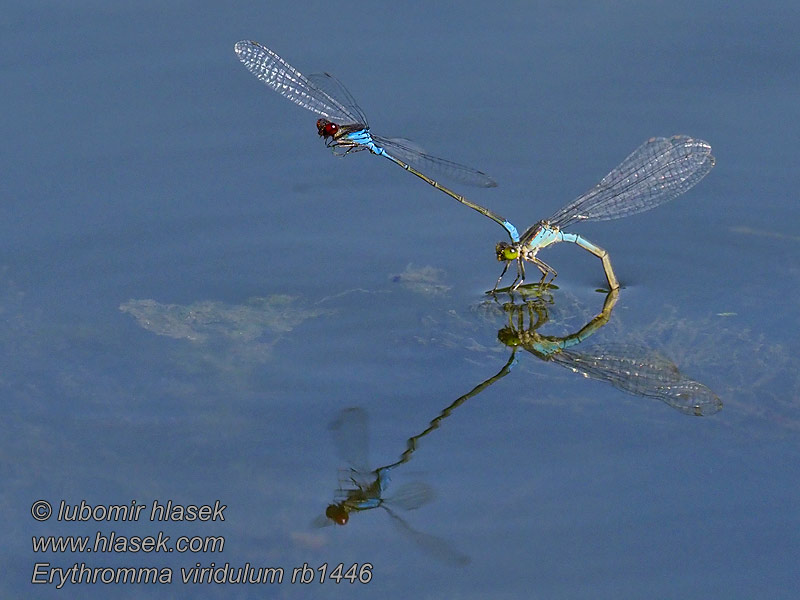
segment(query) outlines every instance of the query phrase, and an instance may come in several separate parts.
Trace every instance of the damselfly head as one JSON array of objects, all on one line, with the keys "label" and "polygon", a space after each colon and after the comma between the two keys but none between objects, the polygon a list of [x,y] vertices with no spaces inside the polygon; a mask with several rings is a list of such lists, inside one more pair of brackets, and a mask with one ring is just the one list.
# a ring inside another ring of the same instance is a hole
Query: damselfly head
[{"label": "damselfly head", "polygon": [[331,504],[326,509],[325,516],[339,525],[344,525],[348,522],[349,518],[348,512],[342,504]]},{"label": "damselfly head", "polygon": [[497,261],[507,261],[516,260],[519,256],[519,249],[517,246],[503,242],[499,242],[496,246]]},{"label": "damselfly head", "polygon": [[339,126],[335,123],[329,121],[325,119],[318,119],[317,122],[318,133],[322,138],[334,137],[339,130]]},{"label": "damselfly head", "polygon": [[510,327],[506,327],[499,330],[497,336],[499,341],[505,345],[512,348],[518,346],[522,343],[518,334],[514,328]]}]

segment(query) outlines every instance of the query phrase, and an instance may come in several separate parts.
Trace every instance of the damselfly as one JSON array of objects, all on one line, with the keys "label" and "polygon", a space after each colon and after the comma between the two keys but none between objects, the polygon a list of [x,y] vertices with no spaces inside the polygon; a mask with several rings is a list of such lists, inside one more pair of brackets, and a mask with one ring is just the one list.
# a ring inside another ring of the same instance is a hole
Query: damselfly
[{"label": "damselfly", "polygon": [[[357,151],[365,150],[388,159],[432,185],[454,197],[458,197],[432,179],[429,175],[439,174],[462,183],[484,187],[496,187],[495,181],[483,172],[457,163],[429,155],[409,140],[398,138],[385,138],[371,133],[367,118],[350,93],[338,79],[327,73],[305,76],[274,52],[255,41],[241,41],[235,44],[235,52],[248,70],[264,83],[288,99],[320,116],[317,122],[317,132],[335,153],[342,155]],[[463,199],[468,205],[473,204]]]},{"label": "damselfly", "polygon": [[[684,136],[676,136],[669,138],[654,137],[643,144],[607,175],[593,188],[545,220],[540,221],[526,230],[521,237],[515,236],[514,231],[505,226],[512,243],[501,242],[496,245],[496,258],[506,263],[493,291],[497,288],[511,261],[517,261],[517,275],[510,289],[515,290],[525,279],[524,261],[532,262],[542,273],[542,284],[549,275],[556,276],[556,271],[536,256],[539,250],[558,242],[573,242],[601,259],[610,289],[616,289],[620,286],[613,271],[607,251],[577,234],[563,232],[564,228],[578,221],[610,220],[649,210],[684,193],[701,180],[714,167],[714,158],[711,154],[711,147],[707,142]],[[495,214],[494,219],[502,224],[505,220]]]}]

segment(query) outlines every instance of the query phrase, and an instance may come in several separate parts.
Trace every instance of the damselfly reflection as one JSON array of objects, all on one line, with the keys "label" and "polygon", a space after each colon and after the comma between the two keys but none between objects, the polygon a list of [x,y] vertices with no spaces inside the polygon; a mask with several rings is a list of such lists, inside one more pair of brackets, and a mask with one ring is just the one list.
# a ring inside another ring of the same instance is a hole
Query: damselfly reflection
[{"label": "damselfly reflection", "polygon": [[392,494],[387,493],[390,482],[390,472],[410,459],[410,454],[401,456],[400,460],[373,470],[368,469],[368,421],[366,412],[359,408],[350,408],[342,411],[329,426],[340,458],[349,464],[349,468],[339,471],[339,487],[336,492],[334,502],[326,508],[325,516],[317,518],[313,524],[320,526],[333,524],[344,525],[348,523],[351,514],[380,508],[388,514],[397,531],[410,540],[419,548],[440,561],[455,565],[469,564],[470,558],[456,550],[445,540],[413,528],[397,513],[397,509],[409,511],[422,507],[435,497],[430,485],[420,482],[413,482],[402,485]]},{"label": "damselfly reflection", "polygon": [[675,364],[651,349],[636,344],[604,343],[584,346],[578,351],[573,348],[607,323],[618,298],[618,290],[612,290],[606,297],[603,310],[577,333],[563,337],[542,335],[537,330],[549,320],[546,297],[542,295],[519,304],[511,302],[502,305],[510,323],[498,332],[498,340],[515,350],[520,346],[542,360],[556,363],[588,378],[604,381],[627,393],[661,400],[673,408],[685,414],[697,416],[708,416],[722,409],[722,402],[708,387],[683,375]]},{"label": "damselfly reflection", "polygon": [[397,513],[397,509],[410,511],[422,507],[433,499],[433,492],[427,484],[415,482],[400,486],[393,494],[389,494],[390,472],[409,461],[418,449],[420,441],[437,429],[458,408],[508,374],[517,362],[517,349],[522,348],[544,361],[554,362],[586,377],[607,382],[619,389],[635,395],[660,399],[682,413],[701,416],[712,414],[720,410],[722,403],[716,395],[705,386],[684,376],[671,361],[641,346],[618,344],[595,344],[575,349],[608,323],[619,296],[618,290],[613,290],[606,295],[601,311],[576,331],[564,336],[543,335],[538,330],[550,320],[549,307],[553,305],[553,298],[540,290],[538,295],[519,304],[512,301],[501,305],[495,299],[484,305],[500,306],[509,323],[498,331],[498,339],[512,350],[508,358],[498,372],[455,400],[432,419],[424,430],[407,440],[405,449],[397,461],[375,469],[368,468],[368,431],[367,414],[360,408],[343,410],[329,426],[339,455],[350,467],[339,472],[339,484],[334,501],[314,523],[318,526],[334,524],[345,525],[353,514],[381,508],[387,513],[398,530],[426,552],[440,560],[453,564],[465,564],[469,559],[440,538],[415,530]]},{"label": "damselfly reflection", "polygon": [[408,439],[404,450],[397,461],[373,470],[368,469],[368,420],[365,410],[358,408],[344,409],[329,426],[340,458],[349,464],[349,468],[339,471],[339,486],[335,495],[335,501],[326,508],[325,515],[317,518],[313,523],[319,527],[335,523],[341,525],[348,524],[351,514],[381,508],[389,515],[398,531],[427,553],[444,562],[456,565],[468,564],[470,558],[449,546],[447,542],[435,536],[413,529],[394,509],[413,510],[425,505],[434,497],[432,489],[426,484],[419,482],[408,483],[400,487],[391,495],[387,495],[391,471],[408,462],[419,446],[419,442],[441,426],[442,422],[469,399],[477,395],[508,374],[516,362],[515,349],[498,372],[455,400],[432,419],[424,430]]}]

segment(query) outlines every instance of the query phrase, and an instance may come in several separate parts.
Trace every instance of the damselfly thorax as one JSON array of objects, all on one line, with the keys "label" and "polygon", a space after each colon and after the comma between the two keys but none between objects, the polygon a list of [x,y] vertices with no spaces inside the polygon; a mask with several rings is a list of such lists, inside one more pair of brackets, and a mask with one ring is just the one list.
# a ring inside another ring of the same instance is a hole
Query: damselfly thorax
[{"label": "damselfly thorax", "polygon": [[[326,119],[317,119],[317,127],[319,136],[324,139],[327,147],[340,147],[347,148],[346,152],[362,150],[369,147],[363,144],[362,137],[369,138],[369,134],[365,125],[358,123],[340,125]],[[352,134],[363,134],[363,136],[359,135],[358,140],[352,139]]]}]

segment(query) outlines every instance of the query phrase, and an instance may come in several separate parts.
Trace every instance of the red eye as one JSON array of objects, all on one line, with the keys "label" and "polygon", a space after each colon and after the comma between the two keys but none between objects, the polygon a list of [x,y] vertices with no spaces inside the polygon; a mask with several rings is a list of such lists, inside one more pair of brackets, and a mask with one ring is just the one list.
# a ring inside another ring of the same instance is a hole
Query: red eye
[{"label": "red eye", "polygon": [[335,123],[330,122],[325,119],[319,119],[317,122],[318,134],[323,137],[333,137],[339,131],[339,126]]},{"label": "red eye", "polygon": [[347,512],[342,505],[329,505],[326,510],[326,516],[332,520],[336,523],[340,525],[344,525],[349,521],[349,516]]}]

